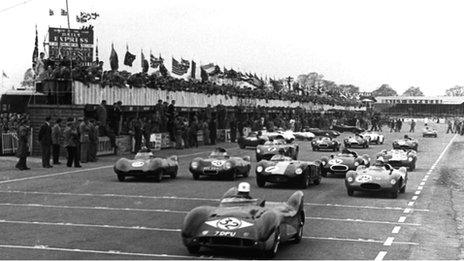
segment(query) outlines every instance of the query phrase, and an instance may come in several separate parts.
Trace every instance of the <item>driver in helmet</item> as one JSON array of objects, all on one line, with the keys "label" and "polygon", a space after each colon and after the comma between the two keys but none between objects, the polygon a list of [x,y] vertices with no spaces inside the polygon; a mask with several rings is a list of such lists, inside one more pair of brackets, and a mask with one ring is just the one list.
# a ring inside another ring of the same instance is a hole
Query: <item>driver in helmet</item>
[{"label": "driver in helmet", "polygon": [[237,189],[237,197],[239,197],[247,199],[252,199],[252,197],[250,195],[250,184],[247,182],[240,182]]},{"label": "driver in helmet", "polygon": [[391,166],[386,162],[385,161],[383,157],[378,157],[374,164],[374,166],[379,167],[383,167],[387,170],[390,170],[391,168]]}]

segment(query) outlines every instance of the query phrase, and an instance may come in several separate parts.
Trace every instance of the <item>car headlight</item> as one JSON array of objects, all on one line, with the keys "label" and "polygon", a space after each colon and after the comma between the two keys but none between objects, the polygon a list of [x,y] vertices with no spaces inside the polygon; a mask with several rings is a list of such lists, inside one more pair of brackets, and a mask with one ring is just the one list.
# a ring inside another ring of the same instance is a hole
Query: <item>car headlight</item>
[{"label": "car headlight", "polygon": [[263,171],[263,167],[262,166],[258,166],[256,169],[256,171],[260,173],[261,172]]},{"label": "car headlight", "polygon": [[260,149],[256,149],[256,153],[259,153],[257,154],[261,153],[261,150]]},{"label": "car headlight", "polygon": [[396,184],[396,180],[395,179],[391,179],[390,181],[391,185],[395,185]]},{"label": "car headlight", "polygon": [[199,166],[198,162],[192,162],[191,165],[192,169],[194,169],[198,168],[198,164]]},{"label": "car headlight", "polygon": [[354,165],[354,166],[358,167],[356,166],[359,166],[359,162],[355,162]]},{"label": "car headlight", "polygon": [[411,162],[414,160],[412,159],[414,158],[410,157],[407,159]]},{"label": "car headlight", "polygon": [[347,180],[350,184],[351,183],[354,181],[354,178],[350,176],[350,177],[347,178]]},{"label": "car headlight", "polygon": [[328,162],[322,161],[322,165],[325,166],[327,163]]},{"label": "car headlight", "polygon": [[227,170],[231,168],[232,166],[233,165],[229,162],[227,162],[224,164],[224,168]]},{"label": "car headlight", "polygon": [[300,168],[298,168],[295,170],[295,174],[299,175],[303,173],[303,170]]}]

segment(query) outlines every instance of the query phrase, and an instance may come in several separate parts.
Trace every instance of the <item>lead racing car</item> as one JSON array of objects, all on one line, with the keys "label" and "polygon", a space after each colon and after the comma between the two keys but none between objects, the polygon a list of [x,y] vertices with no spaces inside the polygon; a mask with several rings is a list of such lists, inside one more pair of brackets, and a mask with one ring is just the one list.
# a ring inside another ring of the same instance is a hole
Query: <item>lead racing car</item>
[{"label": "lead racing car", "polygon": [[290,158],[283,155],[275,155],[269,160],[263,160],[258,163],[256,169],[256,182],[259,187],[265,187],[266,182],[273,183],[288,183],[296,185],[304,189],[308,187],[312,183],[316,185],[319,185],[321,181],[321,162],[297,161],[293,160]]},{"label": "lead racing car", "polygon": [[351,136],[345,139],[344,140],[344,146],[347,148],[353,147],[357,147],[368,148],[369,146],[369,140],[358,134],[353,137],[351,137]]},{"label": "lead racing car", "polygon": [[393,149],[389,150],[383,150],[379,153],[377,155],[377,159],[389,164],[393,167],[398,169],[399,168],[404,167],[408,169],[409,171],[413,171],[416,167],[417,155],[416,151],[412,150],[396,149]]},{"label": "lead racing car", "polygon": [[417,151],[418,149],[418,141],[409,137],[406,134],[403,139],[399,139],[394,141],[392,144],[393,148],[396,149],[404,149],[408,150],[409,149]]},{"label": "lead racing car", "polygon": [[384,135],[381,134],[377,132],[370,131],[366,131],[362,133],[360,133],[361,136],[369,141],[369,143],[382,144],[383,144],[384,140]]},{"label": "lead racing car", "polygon": [[299,148],[298,144],[291,143],[287,143],[282,137],[277,137],[271,141],[266,141],[263,145],[259,145],[256,149],[256,159],[258,162],[264,159],[270,160],[274,155],[278,154],[282,154],[296,160],[298,156]]},{"label": "lead racing car", "polygon": [[250,158],[249,156],[241,157],[232,157],[228,155],[227,151],[223,148],[219,147],[212,151],[208,158],[202,158],[198,157],[192,160],[189,169],[192,174],[194,179],[197,180],[203,175],[204,176],[224,177],[230,180],[235,180],[239,176],[248,177],[250,169],[251,169]]},{"label": "lead racing car", "polygon": [[318,138],[314,140],[311,142],[312,150],[315,151],[326,150],[339,151],[341,145],[339,141],[330,137],[318,137]]},{"label": "lead racing car", "polygon": [[353,196],[355,191],[380,192],[388,192],[392,198],[397,198],[399,193],[405,193],[408,177],[406,167],[402,167],[397,170],[390,165],[386,164],[382,161],[378,161],[374,165],[369,167],[361,166],[355,171],[350,171],[346,174],[345,183],[347,189],[347,193],[349,196]]},{"label": "lead racing car", "polygon": [[155,182],[160,182],[166,175],[175,180],[178,170],[178,161],[177,156],[173,156],[166,158],[155,157],[152,151],[146,148],[142,148],[135,156],[133,160],[122,158],[117,161],[113,167],[114,171],[117,175],[119,181],[124,181],[127,176],[144,177],[154,177]]},{"label": "lead racing car", "polygon": [[326,177],[330,174],[344,174],[351,170],[356,170],[358,166],[364,165],[369,167],[370,163],[370,157],[366,154],[360,156],[355,152],[347,149],[343,149],[342,152],[336,155],[330,155],[330,157],[324,157],[321,159],[322,165],[322,176]]},{"label": "lead racing car", "polygon": [[221,199],[219,206],[203,206],[197,207],[190,211],[184,219],[181,235],[184,244],[190,253],[197,254],[202,247],[214,249],[230,248],[235,249],[257,251],[266,258],[271,258],[275,256],[281,243],[288,241],[301,242],[305,220],[303,192],[297,191],[291,195],[286,203],[267,203],[263,200],[254,199],[240,191],[241,182],[238,189],[234,187],[228,190]]},{"label": "lead racing car", "polygon": [[270,139],[268,137],[263,135],[262,132],[258,131],[259,132],[254,131],[256,132],[250,132],[247,136],[243,136],[238,139],[238,144],[241,149],[245,149],[247,147],[256,147],[265,143],[265,142]]}]

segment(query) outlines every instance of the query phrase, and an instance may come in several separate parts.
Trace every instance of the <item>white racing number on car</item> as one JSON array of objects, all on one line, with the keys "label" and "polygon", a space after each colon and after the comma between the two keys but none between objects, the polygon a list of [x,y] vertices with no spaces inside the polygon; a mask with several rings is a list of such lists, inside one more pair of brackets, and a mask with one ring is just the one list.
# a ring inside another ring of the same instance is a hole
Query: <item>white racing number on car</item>
[{"label": "white racing number on car", "polygon": [[132,163],[131,166],[134,167],[140,167],[144,165],[144,162],[142,161],[136,161]]},{"label": "white racing number on car", "polygon": [[224,161],[219,160],[215,160],[211,162],[211,165],[217,167],[219,167],[223,165],[224,163]]},{"label": "white racing number on car", "polygon": [[233,217],[226,217],[228,218],[218,219],[204,222],[207,224],[213,227],[224,230],[234,230],[243,228],[251,226],[253,226],[253,224]]},{"label": "white racing number on car", "polygon": [[328,163],[332,165],[340,164],[343,163],[343,160],[341,159],[336,158],[338,159],[333,159],[329,160],[329,161]]},{"label": "white racing number on car", "polygon": [[277,150],[277,148],[275,147],[270,147],[268,150],[271,152],[273,152]]},{"label": "white racing number on car", "polygon": [[368,182],[372,181],[372,176],[368,175],[360,175],[356,177],[356,181],[362,183]]}]

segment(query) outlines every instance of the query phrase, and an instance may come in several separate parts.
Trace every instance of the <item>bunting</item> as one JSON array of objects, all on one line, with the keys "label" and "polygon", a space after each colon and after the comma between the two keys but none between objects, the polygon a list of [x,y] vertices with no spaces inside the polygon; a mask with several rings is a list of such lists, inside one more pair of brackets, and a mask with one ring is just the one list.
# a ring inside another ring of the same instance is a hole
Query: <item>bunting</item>
[{"label": "bunting", "polygon": [[151,67],[156,69],[157,68],[162,64],[164,63],[164,59],[162,58],[160,54],[159,53],[159,58],[156,58],[151,52],[150,50],[150,65]]},{"label": "bunting", "polygon": [[187,73],[190,66],[190,65],[189,61],[182,59],[181,58],[181,62],[178,62],[176,59],[172,58],[172,73],[181,76]]}]

